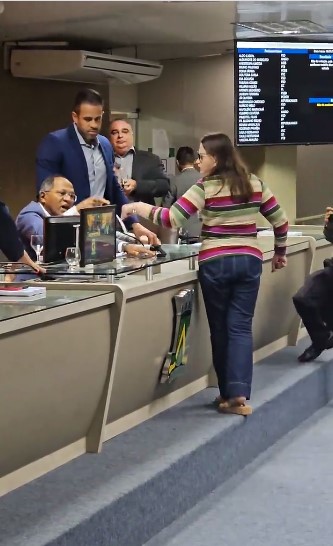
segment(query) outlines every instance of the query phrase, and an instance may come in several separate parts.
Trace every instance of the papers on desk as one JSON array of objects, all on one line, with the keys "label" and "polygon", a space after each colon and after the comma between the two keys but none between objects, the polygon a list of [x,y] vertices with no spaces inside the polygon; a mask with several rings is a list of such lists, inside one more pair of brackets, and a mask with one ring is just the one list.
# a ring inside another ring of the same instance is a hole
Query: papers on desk
[{"label": "papers on desk", "polygon": [[46,287],[33,287],[29,286],[27,287],[17,286],[13,286],[9,285],[7,286],[0,286],[0,296],[7,296],[24,297],[28,297],[41,294],[44,295],[46,294]]},{"label": "papers on desk", "polygon": [[0,302],[6,303],[34,301],[38,299],[44,298],[46,295],[46,287],[22,287],[7,285],[9,286],[4,286],[0,286]]}]

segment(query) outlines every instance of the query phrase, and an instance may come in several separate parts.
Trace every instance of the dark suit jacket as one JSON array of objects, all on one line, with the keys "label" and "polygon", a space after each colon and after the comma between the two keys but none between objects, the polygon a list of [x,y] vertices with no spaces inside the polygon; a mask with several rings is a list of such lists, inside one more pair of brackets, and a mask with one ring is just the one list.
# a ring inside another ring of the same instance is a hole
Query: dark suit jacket
[{"label": "dark suit jacket", "polygon": [[[172,188],[171,191],[174,197],[175,201],[181,196],[190,188],[197,183],[197,181],[203,176],[195,170],[195,167],[190,169],[186,169],[174,177],[171,183]],[[201,233],[202,226],[202,222],[199,217],[198,213],[196,213],[188,218],[188,220],[182,225],[183,233],[187,232],[189,237],[199,237]]]},{"label": "dark suit jacket", "polygon": [[[72,183],[79,202],[90,196],[90,188],[87,165],[83,151],[76,134],[73,124],[68,127],[48,134],[41,142],[38,148],[36,158],[37,186],[37,192],[47,176],[59,174],[66,178]],[[129,202],[118,182],[113,170],[113,153],[111,145],[106,137],[99,135],[99,140],[106,168],[107,179],[106,181],[105,198],[110,200],[111,204],[116,204],[117,214],[121,215],[121,206]],[[128,225],[139,220],[134,216],[129,219]]]},{"label": "dark suit jacket", "polygon": [[129,196],[136,201],[141,201],[155,205],[154,197],[164,197],[170,189],[169,179],[163,170],[163,166],[159,157],[151,152],[146,151],[136,150],[133,158],[132,177],[137,183],[137,189]]},{"label": "dark suit jacket", "polygon": [[[24,250],[23,245],[19,237],[14,221],[10,215],[7,207],[4,203],[0,202],[0,250],[4,253],[8,260],[13,261],[17,261],[23,256]],[[2,256],[0,259],[2,262]]]}]

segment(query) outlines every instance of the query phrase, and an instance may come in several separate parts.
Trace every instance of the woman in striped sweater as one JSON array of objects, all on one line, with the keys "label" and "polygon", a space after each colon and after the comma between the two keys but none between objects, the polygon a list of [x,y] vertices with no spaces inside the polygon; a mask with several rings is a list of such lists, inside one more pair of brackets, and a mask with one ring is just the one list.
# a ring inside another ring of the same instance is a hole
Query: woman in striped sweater
[{"label": "woman in striped sweater", "polygon": [[171,228],[181,227],[191,215],[200,212],[203,222],[201,236],[202,243],[199,255],[199,277],[210,328],[214,368],[217,374],[220,396],[214,401],[220,412],[247,415],[253,410],[245,401],[250,400],[253,363],[252,323],[262,271],[262,253],[257,241],[256,218],[259,212],[273,225],[275,239],[275,251],[272,261],[272,271],[286,266],[286,243],[288,227],[287,218],[269,188],[255,176],[247,172],[228,136],[219,133],[205,136],[200,143],[199,153],[200,171],[203,177],[168,209],[139,202],[123,206],[122,213],[124,218],[132,214],[134,207],[137,214],[151,220],[156,224]]}]

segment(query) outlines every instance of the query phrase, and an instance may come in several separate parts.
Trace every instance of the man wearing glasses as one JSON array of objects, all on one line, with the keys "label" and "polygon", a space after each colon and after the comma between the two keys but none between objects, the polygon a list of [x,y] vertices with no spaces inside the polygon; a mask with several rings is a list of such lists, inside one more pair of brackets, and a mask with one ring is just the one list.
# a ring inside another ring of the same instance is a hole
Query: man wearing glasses
[{"label": "man wearing glasses", "polygon": [[[65,215],[74,216],[79,215],[81,209],[107,205],[109,201],[101,197],[90,197],[78,203],[76,195],[72,184],[65,178],[59,175],[47,177],[43,182],[37,197],[37,201],[33,201],[21,210],[16,220],[17,228],[26,251],[32,259],[36,259],[35,251],[30,247],[31,235],[38,235],[43,236],[43,232],[44,218],[48,216],[56,216]],[[154,253],[142,246],[137,244],[131,244],[131,241],[117,232],[117,238],[116,243],[118,252],[125,252],[129,255],[133,256],[137,256],[143,253],[147,256],[153,256]]]},{"label": "man wearing glasses", "polygon": [[169,179],[164,171],[160,158],[156,155],[148,151],[138,150],[134,147],[133,132],[131,125],[125,118],[117,118],[112,121],[110,125],[110,141],[114,150],[115,158],[114,162],[116,175],[126,195],[130,201],[143,201],[147,203],[155,205],[155,198],[165,197],[170,189]]},{"label": "man wearing glasses", "polygon": [[34,252],[30,244],[31,235],[35,234],[43,236],[43,221],[45,217],[50,216],[71,215],[69,216],[79,215],[81,209],[105,205],[110,203],[108,200],[98,197],[90,197],[77,204],[77,198],[73,186],[70,181],[60,175],[48,176],[43,182],[37,196],[37,201],[32,201],[20,211],[16,220],[16,224],[25,249],[31,258],[35,258]]},{"label": "man wearing glasses", "polygon": [[[101,95],[93,89],[84,89],[77,94],[74,102],[72,114],[72,124],[66,128],[49,133],[42,141],[38,148],[36,158],[37,192],[40,191],[41,185],[44,179],[55,174],[61,175],[72,183],[79,202],[91,196],[107,199],[111,203],[116,205],[117,213],[120,217],[122,205],[128,203],[128,200],[118,183],[113,170],[113,153],[111,145],[107,138],[99,134],[101,129],[103,116],[103,101]],[[156,235],[140,224],[137,217],[133,215],[129,219],[127,227],[133,229],[135,237],[146,236],[151,244],[158,243]]]}]

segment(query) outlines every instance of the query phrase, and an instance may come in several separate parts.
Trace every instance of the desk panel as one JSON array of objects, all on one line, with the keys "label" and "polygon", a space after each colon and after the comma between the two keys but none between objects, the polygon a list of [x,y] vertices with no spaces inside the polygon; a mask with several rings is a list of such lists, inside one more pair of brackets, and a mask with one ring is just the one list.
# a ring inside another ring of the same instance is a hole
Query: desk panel
[{"label": "desk panel", "polygon": [[305,278],[308,274],[310,264],[308,254],[304,249],[297,251],[293,248],[293,252],[288,254],[288,266],[281,270],[271,273],[271,260],[263,262],[263,271],[253,324],[254,342],[254,349],[255,351],[268,345],[288,335],[298,318],[293,304],[292,297],[303,284]]},{"label": "desk panel", "polygon": [[[74,297],[73,302],[51,309],[36,301],[36,312],[20,315],[17,307],[12,317],[0,323],[0,351],[3,356],[0,365],[0,435],[2,448],[0,452],[0,495],[22,484],[86,451],[98,451],[104,441],[144,420],[205,387],[212,365],[209,329],[196,271],[189,269],[189,260],[161,265],[161,272],[154,274],[153,280],[147,281],[144,273],[137,273],[120,278],[113,283],[104,281],[92,284],[45,283],[52,298],[57,298],[57,290],[61,291],[64,301]],[[312,266],[318,269],[324,258],[331,255],[331,245],[318,240],[316,249],[314,239],[302,238],[291,238],[288,248],[288,268],[271,273],[273,238],[265,238],[260,242],[264,252],[263,274],[254,321],[254,348],[256,352],[267,349],[268,354],[297,339],[299,321],[292,302],[292,296],[304,282]],[[184,288],[194,288],[195,298],[188,341],[188,361],[184,375],[169,384],[159,384],[159,378],[164,358],[170,347],[173,323],[172,297]],[[79,443],[81,448],[70,450],[64,457],[61,451]],[[75,302],[74,292],[81,294]]]},{"label": "desk panel", "polygon": [[[168,289],[156,290],[142,297],[136,297],[128,299],[125,304],[123,319],[123,323],[119,330],[119,345],[117,353],[107,421],[109,423],[134,411],[208,374],[211,366],[211,350],[207,320],[198,281],[172,285]],[[195,292],[195,300],[188,341],[188,361],[184,375],[170,384],[159,384],[159,378],[164,359],[169,349],[172,336],[173,318],[172,299],[181,289],[194,288]]]},{"label": "desk panel", "polygon": [[0,477],[16,470],[81,439],[87,437],[103,393],[110,362],[111,333],[110,318],[110,305],[115,300],[112,294],[105,300],[96,299],[99,303],[97,309],[79,313],[60,319],[43,322],[43,313],[53,313],[50,311],[40,312],[40,324],[4,334],[0,336],[0,351],[2,356],[0,364],[0,436],[1,440],[0,461]]}]

